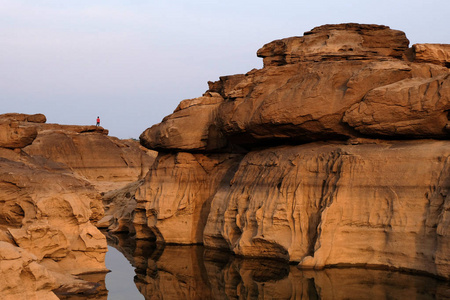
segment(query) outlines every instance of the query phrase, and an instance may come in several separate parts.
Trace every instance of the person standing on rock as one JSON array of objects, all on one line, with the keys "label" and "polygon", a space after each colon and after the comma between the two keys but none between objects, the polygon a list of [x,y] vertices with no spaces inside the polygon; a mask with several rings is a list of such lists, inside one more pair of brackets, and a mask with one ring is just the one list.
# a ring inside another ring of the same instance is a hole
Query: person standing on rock
[{"label": "person standing on rock", "polygon": [[98,115],[96,121],[96,126],[100,126],[100,119]]}]

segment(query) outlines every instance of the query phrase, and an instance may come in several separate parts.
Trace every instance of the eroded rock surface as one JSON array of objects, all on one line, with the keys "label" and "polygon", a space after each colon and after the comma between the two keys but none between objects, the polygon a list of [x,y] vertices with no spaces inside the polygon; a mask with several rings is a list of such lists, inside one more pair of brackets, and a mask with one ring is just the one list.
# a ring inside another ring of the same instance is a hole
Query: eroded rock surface
[{"label": "eroded rock surface", "polygon": [[241,163],[231,182],[231,186],[215,193],[204,235],[205,246],[229,249],[242,256],[281,258],[293,261],[301,261],[301,266],[319,268],[330,265],[386,265],[400,269],[414,269],[450,278],[448,263],[448,229],[450,225],[447,220],[450,182],[450,141],[421,141],[416,143],[398,142],[377,144],[339,145],[310,144],[301,146],[276,148],[248,153]]},{"label": "eroded rock surface", "polygon": [[88,292],[94,294],[97,290],[97,284],[76,278],[75,275],[90,273],[104,274],[107,270],[104,263],[104,259],[107,249],[105,236],[93,225],[105,215],[100,194],[89,182],[79,176],[74,175],[68,166],[42,157],[31,156],[23,151],[24,147],[34,142],[37,134],[45,124],[45,115],[8,114],[0,116],[0,120],[7,120],[8,124],[18,124],[19,128],[28,128],[32,134],[22,135],[24,131],[17,130],[13,127],[0,128],[0,135],[7,135],[12,131],[21,142],[12,145],[0,144],[0,270],[3,280],[0,286],[1,299],[58,299],[53,290],[60,295]]},{"label": "eroded rock surface", "polygon": [[450,136],[448,77],[450,73],[448,67],[449,45],[417,44],[408,49],[409,42],[404,33],[385,26],[353,24],[321,25],[302,36],[278,40],[267,44],[258,51],[258,55],[264,59],[264,68],[239,75],[221,77],[218,82],[209,82],[209,90],[202,97],[182,102],[172,115],[167,116],[162,122],[146,130],[141,136],[141,143],[149,148],[207,152],[214,150],[228,151],[237,145],[250,149],[261,146],[290,143],[301,143],[322,140],[342,140],[357,137],[414,138],[446,138]]},{"label": "eroded rock surface", "polygon": [[[151,149],[161,149],[194,150],[208,150],[219,149],[225,146],[227,142],[225,138],[217,128],[214,122],[216,118],[218,108],[223,101],[222,95],[216,93],[207,93],[203,96],[195,99],[185,100],[181,102],[172,115],[168,116],[159,124],[153,126],[142,133],[140,137],[143,145]],[[192,118],[195,114],[196,118]]]},{"label": "eroded rock surface", "polygon": [[[143,133],[140,138],[142,145],[171,153],[159,155],[166,160],[154,165],[139,195],[136,223],[147,225],[136,230],[140,237],[157,236],[157,240],[186,243],[193,240],[179,238],[189,235],[178,207],[186,208],[184,197],[196,198],[203,193],[203,179],[193,167],[196,163],[192,157],[214,153],[245,153],[236,171],[230,171],[229,181],[218,185],[216,190],[208,195],[212,200],[207,223],[203,233],[203,243],[209,247],[230,250],[239,255],[253,257],[268,257],[299,262],[303,268],[322,268],[328,266],[371,266],[420,271],[450,279],[448,203],[450,139],[450,93],[449,44],[417,44],[410,48],[408,40],[403,32],[384,26],[351,23],[316,27],[302,36],[277,40],[263,46],[256,54],[264,59],[264,68],[243,74],[221,77],[217,82],[209,82],[209,90],[201,97],[180,103],[174,113]],[[168,215],[173,223],[166,227]],[[171,189],[162,188],[170,183]]]},{"label": "eroded rock surface", "polygon": [[37,135],[37,129],[38,123],[42,123],[46,121],[45,115],[40,114],[32,115],[12,113],[7,114],[0,114],[0,147],[7,148],[22,148],[32,143]]},{"label": "eroded rock surface", "polygon": [[134,223],[137,237],[157,240],[162,242],[183,244],[202,243],[203,239],[203,230],[208,216],[211,199],[221,184],[227,184],[242,155],[230,154],[193,154],[185,152],[179,152],[175,154],[160,154],[136,193],[137,206],[135,212]]},{"label": "eroded rock surface", "polygon": [[144,177],[156,157],[156,152],[146,149],[133,140],[123,140],[113,137],[107,136],[103,129],[95,126],[69,126],[53,124],[44,124],[39,128],[37,138],[32,144],[24,149],[25,152],[37,158],[42,157],[48,160],[64,164],[69,170],[86,179],[96,186],[99,191],[104,192],[120,188],[132,182],[134,182]]}]

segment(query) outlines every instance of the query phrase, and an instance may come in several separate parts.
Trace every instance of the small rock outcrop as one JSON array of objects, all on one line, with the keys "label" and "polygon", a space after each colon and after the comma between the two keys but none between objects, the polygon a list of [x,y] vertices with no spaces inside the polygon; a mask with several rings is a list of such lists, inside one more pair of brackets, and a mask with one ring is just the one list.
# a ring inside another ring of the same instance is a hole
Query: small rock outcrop
[{"label": "small rock outcrop", "polygon": [[[323,268],[329,266],[372,266],[418,271],[450,279],[449,191],[450,127],[450,72],[448,61],[450,50],[449,45],[417,44],[409,48],[409,42],[404,33],[386,26],[351,23],[316,27],[302,36],[278,40],[264,45],[256,54],[264,59],[264,68],[243,74],[221,77],[217,82],[209,82],[209,90],[201,97],[181,102],[178,108],[161,122],[146,130],[140,137],[142,145],[160,151],[157,161],[136,194],[137,206],[135,222],[146,226],[136,227],[137,236],[178,243],[197,243],[200,236],[207,247],[230,250],[239,255],[251,257],[267,257],[298,262],[302,268]],[[198,157],[237,155],[221,177],[214,168],[212,173],[200,163]],[[199,218],[186,203],[193,203],[209,214],[206,225]],[[193,240],[192,230],[203,233]],[[201,176],[193,169],[204,170],[206,175]],[[217,174],[219,179],[210,179],[211,174]]]}]

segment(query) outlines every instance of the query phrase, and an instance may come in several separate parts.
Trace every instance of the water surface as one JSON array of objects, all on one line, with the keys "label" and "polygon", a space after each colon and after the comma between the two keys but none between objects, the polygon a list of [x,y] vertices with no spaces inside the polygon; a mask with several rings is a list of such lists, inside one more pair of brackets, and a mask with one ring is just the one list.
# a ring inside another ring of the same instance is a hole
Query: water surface
[{"label": "water surface", "polygon": [[107,299],[282,299],[301,299],[305,300],[322,299],[450,299],[450,286],[448,282],[438,280],[430,277],[383,270],[371,270],[354,268],[301,271],[295,266],[283,262],[268,260],[257,260],[236,258],[228,253],[209,250],[201,246],[164,246],[144,241],[138,241],[118,235],[109,235],[108,239],[110,247],[115,247],[106,256],[107,267],[113,271],[107,275],[106,284],[109,291]]}]

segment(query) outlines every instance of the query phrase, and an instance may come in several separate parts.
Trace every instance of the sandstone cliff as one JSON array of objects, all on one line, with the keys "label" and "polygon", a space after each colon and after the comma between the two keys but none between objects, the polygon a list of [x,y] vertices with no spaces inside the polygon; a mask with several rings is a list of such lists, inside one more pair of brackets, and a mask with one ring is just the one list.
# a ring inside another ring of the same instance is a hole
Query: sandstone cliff
[{"label": "sandstone cliff", "polygon": [[50,124],[40,124],[37,130],[38,134],[32,144],[24,148],[25,152],[34,157],[42,157],[49,160],[63,164],[76,174],[90,181],[99,191],[104,192],[123,187],[127,184],[134,182],[144,177],[156,157],[156,152],[146,149],[133,140],[121,140],[117,138],[108,136],[108,131],[100,127],[92,126],[81,126]]},{"label": "sandstone cliff", "polygon": [[[99,191],[88,180],[94,172],[77,169],[74,165],[95,169],[96,165],[83,154],[92,150],[98,150],[100,146],[88,148],[86,141],[103,141],[97,137],[105,137],[106,130],[92,126],[64,126],[53,124],[45,124],[45,115],[6,114],[0,116],[0,123],[4,125],[0,130],[0,272],[6,280],[0,284],[1,299],[59,299],[55,294],[66,295],[75,293],[96,291],[97,283],[79,279],[75,275],[90,273],[99,273],[103,278],[106,271],[104,260],[107,249],[105,237],[94,225],[105,215]],[[112,172],[112,177],[120,172],[128,174],[119,180],[135,181],[140,175],[133,167],[131,173],[123,170]],[[113,150],[129,143],[131,149],[139,149],[138,145],[128,142],[122,143],[116,139],[103,138],[116,143],[106,145]],[[81,148],[74,147],[64,152],[67,136],[71,136]],[[62,159],[58,161],[58,153],[63,157],[76,158],[71,161]],[[45,138],[63,135],[66,139]],[[131,156],[121,160],[124,165],[127,158],[133,161],[134,157]],[[123,155],[128,155],[127,150],[122,150]]]},{"label": "sandstone cliff", "polygon": [[[414,270],[450,278],[449,190],[450,186],[450,116],[450,93],[449,46],[440,44],[416,44],[411,47],[404,33],[381,25],[340,24],[316,27],[302,36],[278,40],[264,45],[256,54],[264,59],[264,68],[243,74],[221,77],[219,81],[209,83],[209,89],[202,97],[182,101],[173,113],[141,134],[141,145],[162,151],[135,197],[138,202],[135,221],[138,237],[152,238],[171,243],[198,243],[201,238],[208,247],[230,250],[239,255],[254,257],[267,257],[299,262],[302,268],[321,268],[329,266],[372,266]],[[237,156],[220,172],[203,166],[214,157],[229,157],[230,153]],[[205,215],[194,211],[199,207],[209,215],[206,224],[199,222]]]}]

